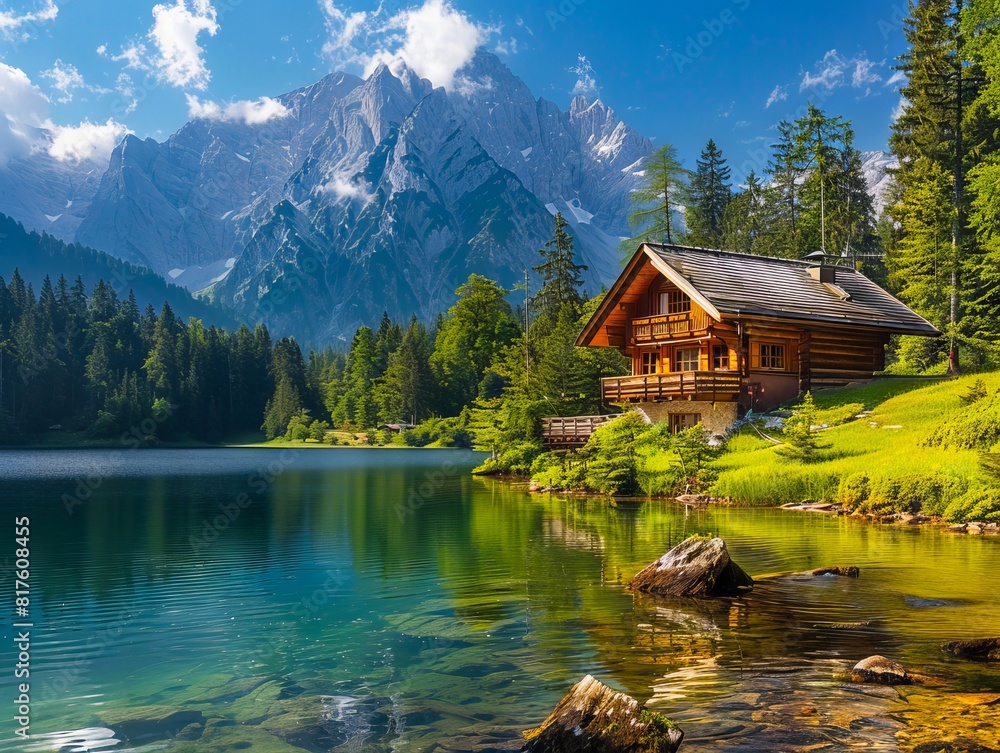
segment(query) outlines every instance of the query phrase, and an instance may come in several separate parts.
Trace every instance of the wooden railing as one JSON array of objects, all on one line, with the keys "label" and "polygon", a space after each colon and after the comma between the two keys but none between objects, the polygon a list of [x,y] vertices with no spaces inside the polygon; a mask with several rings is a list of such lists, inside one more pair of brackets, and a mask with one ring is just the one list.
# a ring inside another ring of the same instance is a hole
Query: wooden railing
[{"label": "wooden railing", "polygon": [[632,320],[632,336],[636,342],[649,342],[667,340],[671,338],[705,330],[709,325],[709,317],[701,312],[652,316]]},{"label": "wooden railing", "polygon": [[614,402],[639,401],[656,401],[674,398],[684,398],[697,396],[703,399],[729,399],[740,394],[740,376],[735,372],[713,372],[691,371],[686,372],[615,377],[602,379],[603,396],[605,401]]},{"label": "wooden railing", "polygon": [[568,447],[584,445],[597,428],[616,417],[612,415],[597,416],[553,417],[542,419],[542,432],[543,442],[549,447]]}]

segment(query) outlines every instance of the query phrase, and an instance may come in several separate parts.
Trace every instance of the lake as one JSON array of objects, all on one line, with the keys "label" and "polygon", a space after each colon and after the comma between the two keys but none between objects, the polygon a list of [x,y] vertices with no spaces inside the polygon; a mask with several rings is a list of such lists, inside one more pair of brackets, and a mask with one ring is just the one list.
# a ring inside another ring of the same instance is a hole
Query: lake
[{"label": "lake", "polygon": [[[1000,634],[996,573],[1000,571],[1000,542],[921,527],[878,526],[850,519],[768,509],[715,508],[691,511],[668,501],[612,506],[599,500],[528,494],[513,485],[468,475],[479,456],[459,450],[200,449],[123,451],[0,451],[0,508],[10,527],[0,559],[13,601],[14,517],[30,516],[31,741],[17,745],[11,715],[5,713],[0,745],[4,750],[323,751],[480,750],[508,746],[519,730],[538,724],[570,686],[588,673],[681,722],[689,750],[897,750],[896,734],[921,709],[967,705],[972,693],[1000,693],[1000,669],[950,659],[939,647],[947,640]],[[723,536],[735,561],[752,574],[858,564],[862,578],[787,578],[762,582],[744,599],[657,602],[634,597],[623,587],[635,572],[695,532]],[[895,691],[860,692],[835,680],[834,674],[877,652],[941,681],[902,700]],[[0,695],[9,709],[17,695],[12,669],[18,660],[7,621]]]}]

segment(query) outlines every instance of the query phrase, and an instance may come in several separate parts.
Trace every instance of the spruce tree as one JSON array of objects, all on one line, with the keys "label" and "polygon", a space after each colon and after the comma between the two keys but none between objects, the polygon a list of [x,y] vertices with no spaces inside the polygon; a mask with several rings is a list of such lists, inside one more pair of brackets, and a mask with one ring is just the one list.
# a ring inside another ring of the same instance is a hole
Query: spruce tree
[{"label": "spruce tree", "polygon": [[539,318],[545,318],[550,324],[556,321],[563,306],[568,305],[577,314],[583,299],[581,272],[586,271],[588,267],[576,263],[573,238],[567,231],[568,223],[560,212],[555,215],[555,228],[553,237],[539,252],[542,258],[542,263],[532,268],[541,276],[540,288],[532,299],[532,308]]},{"label": "spruce tree", "polygon": [[709,139],[699,158],[696,162],[696,169],[691,179],[690,190],[690,200],[686,213],[687,242],[693,245],[716,248],[721,245],[725,211],[732,197],[732,187],[730,181],[730,169],[713,139]]},{"label": "spruce tree", "polygon": [[630,227],[637,231],[635,236],[622,244],[621,249],[625,254],[631,255],[639,243],[647,242],[673,244],[684,242],[683,234],[677,227],[674,217],[674,207],[686,205],[689,201],[689,171],[683,168],[678,160],[676,148],[670,145],[664,145],[658,149],[643,162],[642,169],[643,174],[641,185],[630,195],[635,209],[628,219]]}]

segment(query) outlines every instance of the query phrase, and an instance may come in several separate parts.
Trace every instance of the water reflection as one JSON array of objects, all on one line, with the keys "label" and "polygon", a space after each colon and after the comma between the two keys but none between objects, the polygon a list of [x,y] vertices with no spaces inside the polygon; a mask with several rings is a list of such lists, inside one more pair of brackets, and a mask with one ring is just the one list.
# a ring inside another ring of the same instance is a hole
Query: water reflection
[{"label": "water reflection", "polygon": [[[834,671],[872,653],[885,653],[967,690],[1000,689],[997,671],[950,662],[937,646],[969,632],[1000,634],[992,576],[1000,562],[996,542],[950,537],[933,530],[874,527],[843,519],[772,510],[688,509],[664,502],[610,506],[598,501],[535,494],[459,472],[455,452],[303,451],[283,465],[273,451],[137,452],[127,471],[110,476],[69,516],[61,499],[96,461],[87,453],[60,453],[48,459],[29,453],[0,453],[0,511],[33,516],[32,555],[37,578],[37,732],[123,728],[122,714],[172,749],[230,750],[243,744],[317,748],[360,738],[399,750],[423,750],[444,739],[452,749],[505,739],[542,718],[570,685],[588,671],[683,720],[700,744],[721,749],[844,742],[831,729],[852,728],[876,749],[894,736],[876,720],[889,700],[854,694],[832,681]],[[848,564],[861,565],[862,579],[828,578],[766,580],[744,599],[662,601],[631,595],[624,587],[633,574],[675,544],[693,533],[723,535],[735,560],[751,574]],[[167,735],[152,706],[199,714],[206,720],[184,740]],[[259,483],[273,462],[280,471]]]}]

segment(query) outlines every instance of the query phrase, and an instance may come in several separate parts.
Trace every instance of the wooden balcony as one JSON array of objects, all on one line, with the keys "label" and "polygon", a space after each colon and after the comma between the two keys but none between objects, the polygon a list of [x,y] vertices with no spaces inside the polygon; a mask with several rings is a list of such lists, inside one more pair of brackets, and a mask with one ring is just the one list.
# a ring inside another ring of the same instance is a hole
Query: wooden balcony
[{"label": "wooden balcony", "polygon": [[632,338],[637,343],[667,341],[673,338],[686,336],[699,332],[707,330],[711,322],[707,314],[700,312],[693,312],[680,314],[662,315],[633,319],[631,323]]},{"label": "wooden balcony", "polygon": [[542,436],[544,444],[550,448],[582,447],[597,428],[616,417],[612,415],[599,416],[551,417],[542,419]]},{"label": "wooden balcony", "polygon": [[740,394],[741,380],[737,372],[715,372],[692,371],[686,372],[615,377],[602,379],[603,399],[610,402],[650,402],[680,399],[716,400],[729,401],[735,400]]}]

